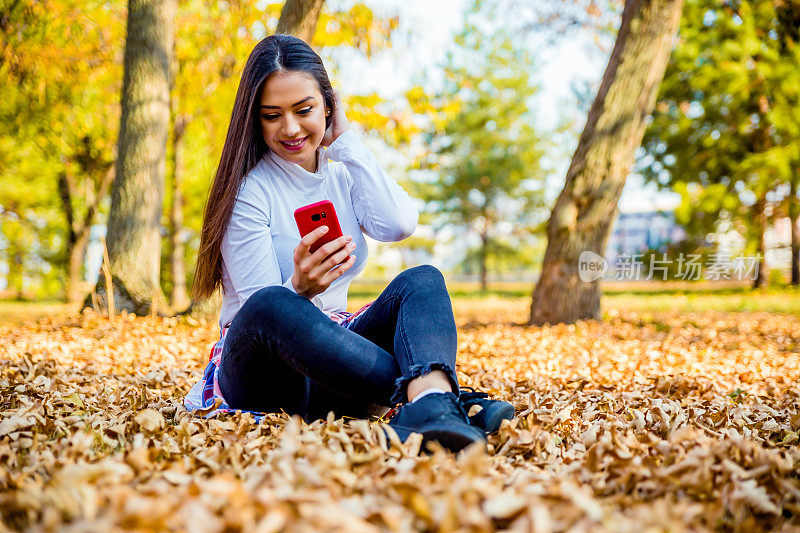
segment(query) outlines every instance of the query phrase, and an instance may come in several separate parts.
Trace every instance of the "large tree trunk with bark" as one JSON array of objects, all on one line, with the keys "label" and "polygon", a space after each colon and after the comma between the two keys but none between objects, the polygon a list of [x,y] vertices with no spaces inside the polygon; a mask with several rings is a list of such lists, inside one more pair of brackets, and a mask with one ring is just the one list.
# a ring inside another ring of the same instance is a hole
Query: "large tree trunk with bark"
[{"label": "large tree trunk with bark", "polygon": [[788,209],[791,228],[791,284],[796,285],[800,284],[800,228],[798,228],[798,219],[800,216],[800,200],[797,195],[797,176],[793,176],[791,184]]},{"label": "large tree trunk with bark", "polygon": [[[111,194],[111,206],[107,234],[108,249],[116,309],[124,309],[135,314],[148,314],[156,307],[166,307],[160,284],[161,214],[170,114],[169,94],[175,0],[129,0],[121,104],[121,116],[116,173]],[[95,289],[104,307],[106,300],[105,279],[102,274]]]},{"label": "large tree trunk with bark", "polygon": [[324,0],[286,0],[281,13],[277,28],[277,33],[289,34],[299,38],[307,43],[311,43],[315,32],[318,19],[323,5]]},{"label": "large tree trunk with bark", "polygon": [[680,19],[683,0],[626,0],[618,36],[600,86],[567,173],[565,184],[552,211],[547,227],[548,241],[540,277],[533,292],[529,324],[536,325],[600,318],[600,279],[581,281],[578,270],[579,256],[586,250],[603,257],[612,222],[617,214],[617,205],[636,149],[640,146],[646,125],[645,120],[654,105]]}]

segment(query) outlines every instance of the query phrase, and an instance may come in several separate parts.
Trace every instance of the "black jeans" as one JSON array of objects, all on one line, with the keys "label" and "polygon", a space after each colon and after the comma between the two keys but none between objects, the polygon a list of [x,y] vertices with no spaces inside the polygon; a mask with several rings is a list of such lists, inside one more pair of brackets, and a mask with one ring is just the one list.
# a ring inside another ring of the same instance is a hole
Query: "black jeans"
[{"label": "black jeans", "polygon": [[441,273],[434,266],[422,265],[404,271],[393,280],[367,310],[343,325],[334,322],[306,298],[280,286],[265,287],[253,294],[236,314],[226,335],[219,373],[220,389],[231,408],[265,412],[284,412],[299,415],[308,421],[326,416],[329,410],[339,416],[366,417],[372,405],[390,406],[407,401],[406,390],[409,381],[433,370],[444,370],[457,396],[458,384],[455,372],[457,341],[451,302]]}]

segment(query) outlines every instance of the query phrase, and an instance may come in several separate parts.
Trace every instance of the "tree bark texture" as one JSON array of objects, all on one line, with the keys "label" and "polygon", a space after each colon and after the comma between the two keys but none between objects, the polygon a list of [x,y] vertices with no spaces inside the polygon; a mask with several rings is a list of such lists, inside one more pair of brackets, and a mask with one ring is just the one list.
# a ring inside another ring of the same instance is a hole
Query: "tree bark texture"
[{"label": "tree bark texture", "polygon": [[796,285],[800,284],[800,228],[798,228],[798,218],[800,218],[800,200],[797,196],[797,178],[795,177],[791,183],[788,211],[791,227],[791,284]]},{"label": "tree bark texture", "polygon": [[292,35],[310,44],[313,38],[316,28],[317,22],[325,0],[286,0],[282,9],[276,31],[280,33]]},{"label": "tree bark texture", "polygon": [[[107,239],[116,308],[139,314],[150,313],[153,305],[164,305],[160,286],[161,215],[170,114],[169,94],[175,0],[129,0],[121,104],[121,116],[116,173],[112,190]],[[102,274],[95,290],[105,303],[105,281]]]},{"label": "tree bark texture", "polygon": [[627,0],[624,7],[618,36],[597,95],[589,112],[586,124],[568,170],[564,186],[551,213],[547,228],[548,241],[540,277],[533,291],[529,324],[570,323],[583,319],[600,318],[600,280],[581,281],[578,270],[579,255],[584,251],[591,251],[603,257],[611,226],[617,214],[617,204],[623,189],[635,151],[640,145],[646,126],[645,119],[653,108],[679,23],[683,0]]}]

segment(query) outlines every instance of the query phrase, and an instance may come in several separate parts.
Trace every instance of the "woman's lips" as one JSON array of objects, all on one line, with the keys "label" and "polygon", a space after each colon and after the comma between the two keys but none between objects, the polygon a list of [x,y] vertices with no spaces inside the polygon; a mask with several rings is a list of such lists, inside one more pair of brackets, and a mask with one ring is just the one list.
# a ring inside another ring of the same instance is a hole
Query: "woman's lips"
[{"label": "woman's lips", "polygon": [[280,141],[284,148],[290,151],[300,151],[304,146],[309,136],[307,136],[297,140],[291,141]]}]

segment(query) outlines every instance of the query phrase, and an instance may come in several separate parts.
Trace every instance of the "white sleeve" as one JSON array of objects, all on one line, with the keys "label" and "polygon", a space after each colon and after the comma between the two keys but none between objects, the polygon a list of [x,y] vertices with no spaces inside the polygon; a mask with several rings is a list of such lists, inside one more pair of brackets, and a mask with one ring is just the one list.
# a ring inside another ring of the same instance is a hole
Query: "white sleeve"
[{"label": "white sleeve", "polygon": [[[240,306],[256,291],[267,286],[281,285],[296,293],[290,277],[282,283],[280,270],[271,237],[269,217],[266,206],[261,206],[259,200],[246,194],[240,194],[236,201],[221,247],[221,253]],[[322,303],[311,301],[318,305]]]},{"label": "white sleeve", "polygon": [[338,137],[329,147],[326,156],[343,163],[351,179],[351,192],[354,210],[360,224],[366,234],[376,240],[386,242],[397,242],[413,234],[418,221],[419,214],[411,198],[397,182],[385,173],[370,150],[362,144],[355,132],[347,130]]}]

